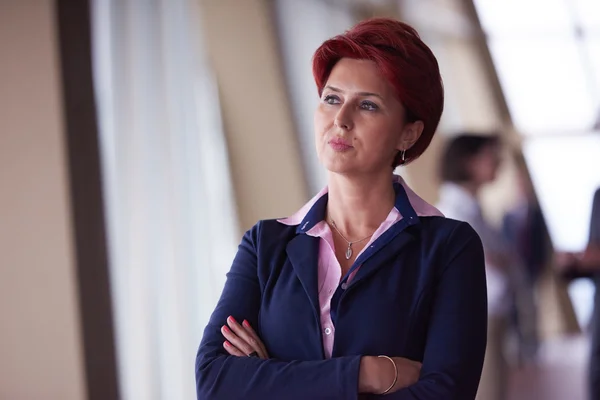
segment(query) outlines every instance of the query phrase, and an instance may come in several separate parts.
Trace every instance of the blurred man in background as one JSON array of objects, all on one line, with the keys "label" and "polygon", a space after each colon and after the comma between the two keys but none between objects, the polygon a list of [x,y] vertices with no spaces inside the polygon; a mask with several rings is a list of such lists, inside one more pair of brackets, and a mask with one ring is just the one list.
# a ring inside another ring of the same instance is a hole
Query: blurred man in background
[{"label": "blurred man in background", "polygon": [[547,238],[546,227],[542,211],[536,199],[534,189],[528,176],[525,161],[521,156],[515,154],[515,163],[517,167],[517,181],[519,198],[514,207],[507,212],[503,219],[503,234],[505,239],[515,251],[522,262],[524,283],[531,305],[530,310],[529,321],[523,321],[523,313],[519,312],[516,301],[511,313],[511,318],[517,338],[517,357],[520,364],[524,363],[535,362],[539,345],[539,335],[537,329],[537,315],[536,288],[541,274],[549,259],[550,251],[550,245]]},{"label": "blurred man in background", "polygon": [[594,299],[594,309],[591,322],[591,350],[589,362],[589,374],[588,378],[589,388],[589,398],[592,400],[600,399],[600,290],[597,289],[600,287],[600,188],[595,191],[592,207],[588,244],[585,250],[579,254],[565,253],[557,255],[557,264],[564,278],[568,280],[583,277],[588,277],[594,280],[596,288]]}]

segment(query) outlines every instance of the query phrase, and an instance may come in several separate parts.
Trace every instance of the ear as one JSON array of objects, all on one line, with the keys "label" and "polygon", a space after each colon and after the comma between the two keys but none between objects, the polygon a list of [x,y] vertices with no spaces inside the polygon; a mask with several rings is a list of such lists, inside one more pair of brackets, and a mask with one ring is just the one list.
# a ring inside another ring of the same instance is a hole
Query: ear
[{"label": "ear", "polygon": [[408,123],[403,127],[402,132],[399,138],[397,146],[397,150],[407,150],[411,148],[418,140],[423,132],[424,128],[424,123],[419,120],[414,122]]}]

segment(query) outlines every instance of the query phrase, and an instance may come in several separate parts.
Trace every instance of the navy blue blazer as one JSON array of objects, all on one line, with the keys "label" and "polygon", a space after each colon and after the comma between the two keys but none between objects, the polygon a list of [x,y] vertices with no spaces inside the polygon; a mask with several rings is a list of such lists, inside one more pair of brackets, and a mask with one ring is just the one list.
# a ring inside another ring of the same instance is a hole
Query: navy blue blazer
[{"label": "navy blue blazer", "polygon": [[[274,220],[260,221],[244,235],[233,263],[220,299],[205,330],[196,358],[197,400],[268,399],[357,399],[360,357],[366,355],[399,356],[422,362],[420,380],[414,385],[384,397],[391,400],[467,400],[475,398],[482,369],[486,345],[487,319],[487,298],[483,248],[479,237],[467,223],[440,217],[417,217],[402,186],[396,183],[396,206],[404,218],[390,228],[359,256],[350,270],[342,279],[331,301],[331,316],[336,330],[332,358],[325,359],[323,347],[317,282],[319,239],[304,233],[325,217],[327,194],[316,202],[298,226],[287,226]],[[271,359],[229,356],[222,347],[224,340],[220,329],[230,314],[239,321],[247,319],[263,340]],[[346,285],[348,274],[361,265],[354,279]],[[378,398],[378,395],[364,395],[359,398]]]}]

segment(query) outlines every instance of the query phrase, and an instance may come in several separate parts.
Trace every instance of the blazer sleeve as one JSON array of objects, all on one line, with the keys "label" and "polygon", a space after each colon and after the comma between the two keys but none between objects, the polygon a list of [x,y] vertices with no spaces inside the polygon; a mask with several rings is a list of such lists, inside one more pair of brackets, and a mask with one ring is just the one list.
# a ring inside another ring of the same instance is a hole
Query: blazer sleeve
[{"label": "blazer sleeve", "polygon": [[589,240],[589,245],[600,245],[600,188],[595,191],[592,206],[592,210],[590,219]]},{"label": "blazer sleeve", "polygon": [[351,356],[315,361],[284,361],[272,359],[264,360],[253,357],[237,357],[228,355],[222,346],[225,340],[220,331],[221,326],[226,322],[226,318],[231,315],[239,321],[247,319],[253,326],[257,326],[261,300],[261,290],[258,277],[257,264],[257,245],[261,227],[261,222],[244,235],[226,281],[222,294],[205,330],[196,358],[195,368],[197,400],[270,399],[308,399],[357,398],[360,356]]},{"label": "blazer sleeve", "polygon": [[487,341],[487,296],[484,255],[481,240],[468,223],[461,222],[449,237],[445,253],[445,265],[439,278],[428,331],[420,379],[417,383],[387,396],[391,400],[468,400],[475,399],[482,371]]}]

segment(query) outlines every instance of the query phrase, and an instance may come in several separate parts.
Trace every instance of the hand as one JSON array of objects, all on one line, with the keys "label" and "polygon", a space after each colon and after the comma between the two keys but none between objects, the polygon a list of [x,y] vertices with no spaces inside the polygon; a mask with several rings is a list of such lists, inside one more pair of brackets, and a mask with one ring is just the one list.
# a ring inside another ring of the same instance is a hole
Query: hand
[{"label": "hand", "polygon": [[559,272],[568,272],[574,269],[578,268],[580,262],[579,258],[575,253],[569,252],[557,252],[554,256],[554,263]]},{"label": "hand", "polygon": [[[366,356],[361,359],[359,375],[359,393],[367,393],[380,394],[387,390],[395,378],[393,366],[387,358],[382,358],[371,356]],[[392,393],[416,383],[419,379],[422,364],[402,357],[391,357],[396,366],[398,376],[395,386],[387,393]]]},{"label": "hand", "polygon": [[591,271],[599,270],[600,266],[600,246],[588,246],[585,250],[581,255],[580,260],[579,260],[583,269]]},{"label": "hand", "polygon": [[222,326],[221,331],[226,340],[223,345],[226,351],[231,355],[241,357],[246,357],[255,352],[256,352],[259,358],[268,360],[269,356],[264,345],[250,324],[245,319],[241,326],[231,315],[227,320],[227,325]]}]

